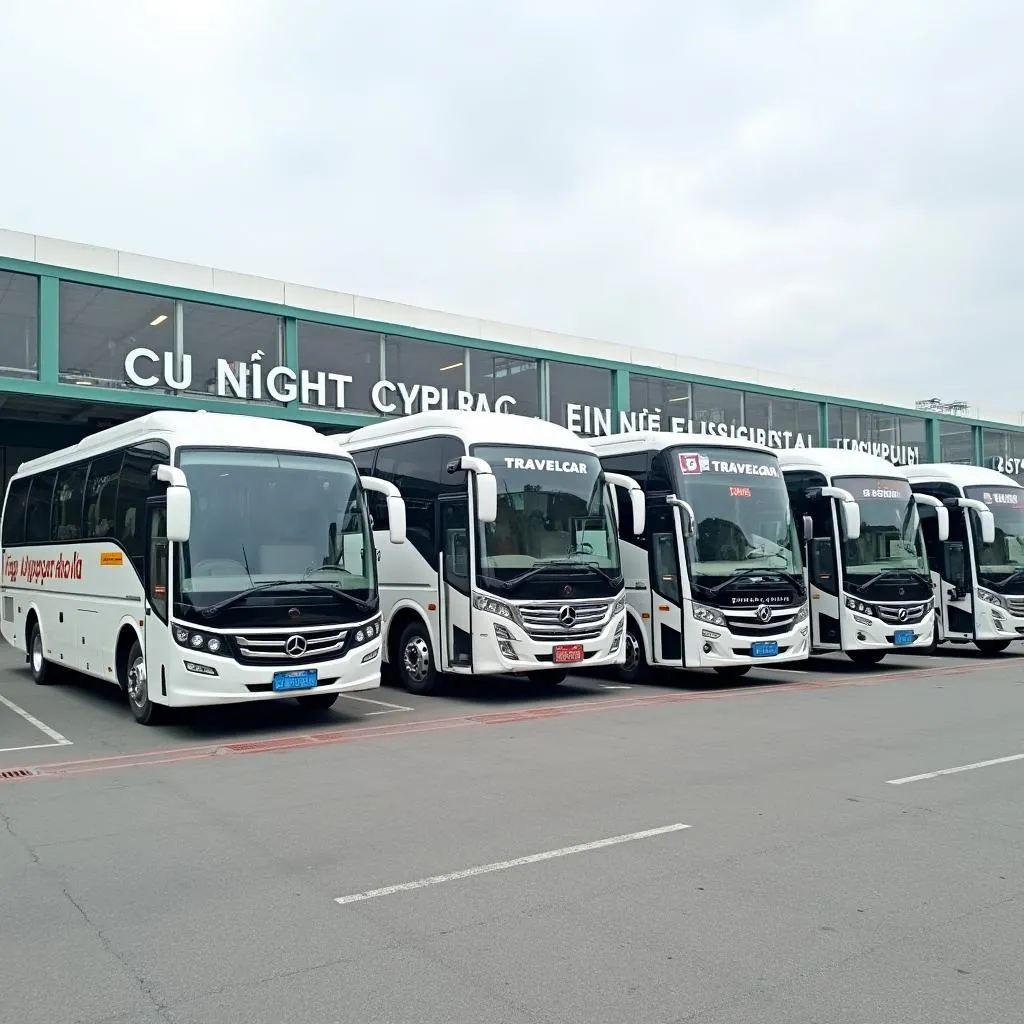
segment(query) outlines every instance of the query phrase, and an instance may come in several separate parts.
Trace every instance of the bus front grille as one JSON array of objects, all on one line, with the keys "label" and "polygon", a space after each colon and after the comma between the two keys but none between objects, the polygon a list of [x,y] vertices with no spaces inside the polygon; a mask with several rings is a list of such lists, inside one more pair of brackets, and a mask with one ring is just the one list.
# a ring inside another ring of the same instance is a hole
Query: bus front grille
[{"label": "bus front grille", "polygon": [[240,663],[268,665],[274,664],[291,665],[321,660],[340,653],[345,647],[348,630],[334,627],[316,629],[287,631],[248,632],[244,634],[237,634],[233,637],[237,650]]},{"label": "bus front grille", "polygon": [[923,603],[908,605],[891,605],[877,604],[876,608],[879,620],[892,625],[911,625],[919,623],[923,620],[928,610],[928,605]]},{"label": "bus front grille", "polygon": [[526,604],[517,607],[523,627],[531,639],[537,641],[591,640],[599,636],[609,619],[612,602],[553,602]]}]

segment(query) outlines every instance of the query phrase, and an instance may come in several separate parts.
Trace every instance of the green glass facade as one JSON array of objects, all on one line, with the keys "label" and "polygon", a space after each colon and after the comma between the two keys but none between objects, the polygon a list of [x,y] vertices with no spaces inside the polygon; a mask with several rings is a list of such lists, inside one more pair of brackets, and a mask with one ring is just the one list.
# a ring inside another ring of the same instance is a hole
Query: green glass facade
[{"label": "green glass facade", "polygon": [[997,466],[1024,482],[1024,427],[770,388],[603,359],[488,341],[281,304],[0,257],[0,438],[5,482],[23,459],[75,441],[96,428],[156,408],[207,409],[295,419],[340,432],[376,418],[440,407],[490,409],[548,418],[586,435],[625,429],[691,430],[745,437],[780,448],[800,445],[861,446],[898,463],[948,461]]}]

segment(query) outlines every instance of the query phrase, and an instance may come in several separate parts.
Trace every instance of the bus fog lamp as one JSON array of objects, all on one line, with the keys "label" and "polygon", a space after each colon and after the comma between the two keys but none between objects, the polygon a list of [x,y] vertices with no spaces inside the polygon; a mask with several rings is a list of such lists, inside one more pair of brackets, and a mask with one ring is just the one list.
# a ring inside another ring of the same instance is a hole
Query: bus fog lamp
[{"label": "bus fog lamp", "polygon": [[218,676],[218,672],[213,668],[188,661],[184,661],[184,665],[187,671],[197,674],[208,676]]},{"label": "bus fog lamp", "polygon": [[506,658],[510,660],[519,660],[512,644],[507,641],[503,640],[498,643],[500,653]]}]

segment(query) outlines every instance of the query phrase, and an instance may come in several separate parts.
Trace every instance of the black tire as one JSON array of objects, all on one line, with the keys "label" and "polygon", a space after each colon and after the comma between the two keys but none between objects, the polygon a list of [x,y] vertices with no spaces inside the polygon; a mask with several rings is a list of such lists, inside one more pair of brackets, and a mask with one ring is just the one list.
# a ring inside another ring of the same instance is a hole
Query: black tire
[{"label": "black tire", "polygon": [[440,682],[429,636],[426,628],[421,622],[413,622],[402,632],[397,651],[397,671],[402,686],[409,692],[421,695],[430,695],[438,691]]},{"label": "black tire", "polygon": [[887,652],[879,650],[853,650],[846,652],[847,656],[855,665],[862,666],[873,666],[879,664],[885,657]]},{"label": "black tire", "polygon": [[311,712],[325,712],[334,706],[338,698],[339,694],[335,693],[327,693],[325,694],[314,694],[297,697],[296,699],[300,707]]},{"label": "black tire", "polygon": [[1003,652],[1010,646],[1011,640],[980,640],[975,642],[977,648],[983,655],[992,656]]},{"label": "black tire", "polygon": [[750,670],[752,666],[744,664],[744,665],[718,666],[714,667],[714,672],[724,677],[733,678],[738,678],[746,675]]},{"label": "black tire", "polygon": [[639,628],[630,620],[627,623],[624,641],[626,650],[626,660],[624,664],[616,667],[616,672],[621,681],[627,684],[635,684],[646,674],[648,667],[643,641]]},{"label": "black tire", "polygon": [[39,625],[36,621],[32,627],[28,648],[30,668],[34,682],[38,685],[50,685],[56,681],[57,673],[57,667],[45,658],[41,632]]},{"label": "black tire", "polygon": [[540,687],[554,689],[565,681],[568,674],[566,670],[552,669],[551,670],[537,671],[528,673],[528,677],[533,684]]},{"label": "black tire", "polygon": [[145,658],[138,640],[134,640],[126,662],[124,686],[130,710],[138,723],[147,726],[158,724],[164,718],[165,708],[149,700],[148,681]]}]

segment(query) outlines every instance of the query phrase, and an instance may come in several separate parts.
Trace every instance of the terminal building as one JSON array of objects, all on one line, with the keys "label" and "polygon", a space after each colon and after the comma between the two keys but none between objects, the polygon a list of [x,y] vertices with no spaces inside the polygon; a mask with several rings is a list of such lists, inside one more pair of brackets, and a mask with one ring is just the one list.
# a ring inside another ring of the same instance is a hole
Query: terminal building
[{"label": "terminal building", "polygon": [[[917,396],[866,395],[762,369],[749,369],[671,353],[523,328],[294,284],[0,229],[0,455],[5,483],[23,461],[80,440],[85,434],[157,408],[229,411],[308,422],[327,432],[343,432],[380,418],[439,408],[487,409],[550,419],[588,436],[630,429],[692,431],[745,437],[777,448],[827,445],[875,452],[898,464],[943,461],[996,467],[1024,484],[1024,414],[920,404]],[[674,347],[699,351],[700,341]]]}]

